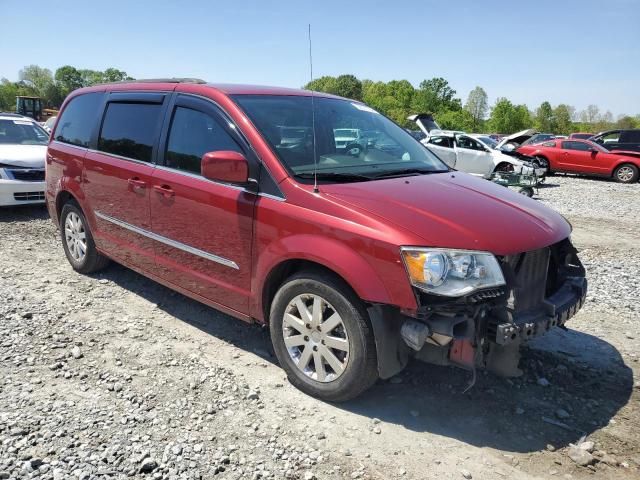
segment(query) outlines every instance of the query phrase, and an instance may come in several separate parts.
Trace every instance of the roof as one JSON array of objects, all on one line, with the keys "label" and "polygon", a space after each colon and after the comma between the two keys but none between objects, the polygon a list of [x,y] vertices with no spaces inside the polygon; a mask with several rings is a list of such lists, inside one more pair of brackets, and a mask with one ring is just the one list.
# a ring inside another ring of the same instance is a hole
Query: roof
[{"label": "roof", "polygon": [[313,95],[318,97],[339,98],[344,98],[323,92],[319,92],[301,89],[283,87],[255,85],[231,84],[226,84],[208,83],[207,85],[229,95],[239,94],[262,95],[278,95],[301,96],[309,96]]},{"label": "roof", "polygon": [[[183,83],[203,85],[214,88],[228,95],[239,94],[268,95],[282,95],[311,96],[312,92],[308,90],[284,87],[255,85],[216,83],[210,83],[198,78],[159,78],[155,79],[144,79],[128,80],[103,84],[101,85],[128,84],[135,84],[139,83],[150,84]],[[313,91],[314,96],[343,98],[323,92],[317,92]]]},{"label": "roof", "polygon": [[14,120],[22,120],[34,122],[36,121],[31,118],[19,114],[6,112],[0,112],[0,119],[7,120],[13,119]]}]

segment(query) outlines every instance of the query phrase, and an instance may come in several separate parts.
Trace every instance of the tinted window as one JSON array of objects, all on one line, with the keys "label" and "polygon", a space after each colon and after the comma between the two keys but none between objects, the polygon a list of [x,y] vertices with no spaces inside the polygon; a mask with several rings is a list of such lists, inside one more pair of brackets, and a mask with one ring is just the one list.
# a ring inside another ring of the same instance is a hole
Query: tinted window
[{"label": "tinted window", "polygon": [[625,143],[628,142],[640,142],[640,130],[629,130],[631,131],[626,131],[622,132],[620,141]]},{"label": "tinted window", "polygon": [[211,115],[195,110],[178,106],[174,113],[167,144],[166,159],[167,166],[178,169],[200,174],[201,170],[201,157],[207,152],[227,150],[242,152],[239,146],[233,139]]},{"label": "tinted window", "polygon": [[152,159],[152,148],[155,141],[161,117],[162,104],[126,103],[110,103],[107,108],[98,142],[98,150],[150,163]]},{"label": "tinted window", "polygon": [[73,98],[65,108],[59,121],[54,136],[55,140],[66,143],[83,147],[88,147],[92,132],[98,117],[98,111],[102,103],[103,93],[87,93]]},{"label": "tinted window", "polygon": [[562,142],[562,148],[565,149],[581,151],[588,151],[592,148],[589,144],[580,142],[569,141],[566,141]]},{"label": "tinted window", "polygon": [[588,139],[592,137],[594,135],[587,133],[575,133],[577,134],[572,134],[571,133],[570,138],[581,139]]},{"label": "tinted window", "polygon": [[430,137],[432,138],[429,140],[429,144],[430,143],[437,146],[449,148],[453,148],[452,147],[451,137]]}]

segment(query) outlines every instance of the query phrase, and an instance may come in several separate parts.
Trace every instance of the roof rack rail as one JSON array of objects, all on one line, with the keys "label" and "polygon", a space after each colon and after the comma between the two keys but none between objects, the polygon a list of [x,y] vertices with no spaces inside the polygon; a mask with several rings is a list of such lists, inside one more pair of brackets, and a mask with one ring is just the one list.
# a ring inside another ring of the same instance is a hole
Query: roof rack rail
[{"label": "roof rack rail", "polygon": [[104,85],[120,84],[137,83],[186,83],[203,84],[207,83],[206,81],[201,79],[195,78],[174,78],[164,78],[144,79],[122,80],[124,81],[110,82],[104,83]]}]

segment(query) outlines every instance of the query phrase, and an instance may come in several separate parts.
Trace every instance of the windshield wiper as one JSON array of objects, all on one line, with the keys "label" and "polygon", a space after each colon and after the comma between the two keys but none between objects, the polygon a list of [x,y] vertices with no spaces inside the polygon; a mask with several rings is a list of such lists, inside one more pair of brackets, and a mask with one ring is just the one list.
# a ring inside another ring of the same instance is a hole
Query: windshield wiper
[{"label": "windshield wiper", "polygon": [[447,172],[449,170],[428,170],[417,168],[408,168],[406,169],[383,172],[374,176],[375,179],[400,177],[404,176],[428,174],[443,173]]},{"label": "windshield wiper", "polygon": [[353,173],[322,172],[317,172],[314,176],[314,172],[306,172],[302,173],[295,174],[296,178],[309,179],[314,179],[316,176],[318,180],[331,180],[347,182],[362,181],[367,181],[372,180],[372,177]]}]

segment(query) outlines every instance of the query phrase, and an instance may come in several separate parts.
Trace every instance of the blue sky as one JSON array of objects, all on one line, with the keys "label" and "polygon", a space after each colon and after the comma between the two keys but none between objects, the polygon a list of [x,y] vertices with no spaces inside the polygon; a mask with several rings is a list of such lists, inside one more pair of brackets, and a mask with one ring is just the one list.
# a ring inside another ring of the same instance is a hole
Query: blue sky
[{"label": "blue sky", "polygon": [[615,114],[640,114],[640,0],[542,0],[531,2],[459,0],[455,2],[354,0],[300,1],[126,0],[95,2],[84,0],[56,0],[52,2],[0,0],[1,36],[17,39],[4,47],[0,59],[0,77],[17,80],[19,68],[31,63],[53,69],[65,64],[100,70],[111,66],[124,70],[134,77],[193,76],[216,82],[250,83],[298,87],[309,81],[307,24],[311,22],[314,51],[314,72],[316,76],[346,73],[375,80],[406,79],[416,85],[423,79],[442,75],[464,100],[471,89],[480,84],[488,93],[491,104],[499,95],[534,108],[544,101],[573,104],[579,111],[592,103]]}]

